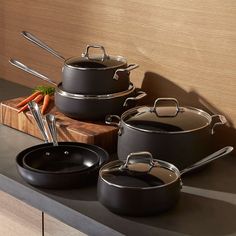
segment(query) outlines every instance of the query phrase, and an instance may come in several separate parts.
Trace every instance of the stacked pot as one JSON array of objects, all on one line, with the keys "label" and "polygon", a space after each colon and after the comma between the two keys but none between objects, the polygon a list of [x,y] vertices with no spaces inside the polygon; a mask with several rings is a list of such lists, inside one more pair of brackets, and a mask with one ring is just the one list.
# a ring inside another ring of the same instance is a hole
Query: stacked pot
[{"label": "stacked pot", "polygon": [[[60,111],[70,117],[75,118],[91,120],[104,120],[105,116],[111,112],[116,114],[120,114],[126,110],[132,103],[129,103],[130,100],[136,100],[140,99],[146,95],[144,92],[140,91],[137,94],[135,88],[131,82],[129,77],[130,71],[138,67],[138,64],[127,64],[127,60],[121,56],[108,56],[105,51],[104,47],[99,45],[88,45],[81,57],[70,58],[65,60],[62,72],[62,83],[57,86],[57,90],[55,94],[55,103]],[[91,57],[89,53],[89,48],[98,48],[102,51],[102,55],[100,56]]]},{"label": "stacked pot", "polygon": [[[104,47],[99,45],[88,45],[84,53],[79,57],[72,57],[67,59],[51,48],[35,36],[28,32],[24,31],[21,33],[26,39],[49,52],[64,62],[62,69],[62,82],[58,84],[53,81],[46,76],[28,67],[17,60],[11,59],[10,63],[17,67],[42,79],[56,86],[55,94],[55,106],[65,115],[75,119],[86,120],[104,120],[107,114],[121,114],[136,103],[130,101],[135,101],[147,95],[143,91],[136,92],[136,89],[130,81],[129,75],[131,70],[135,69],[139,66],[136,64],[132,64],[128,65],[126,58],[119,56],[113,56],[107,55]],[[97,49],[101,51],[100,55],[95,55],[91,56],[90,49]]]}]

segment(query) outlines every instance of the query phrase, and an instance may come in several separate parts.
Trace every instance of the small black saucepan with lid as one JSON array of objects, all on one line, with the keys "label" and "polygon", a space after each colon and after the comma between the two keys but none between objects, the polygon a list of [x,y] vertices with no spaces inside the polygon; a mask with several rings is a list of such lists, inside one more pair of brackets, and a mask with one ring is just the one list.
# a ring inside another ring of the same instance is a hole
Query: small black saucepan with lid
[{"label": "small black saucepan with lid", "polygon": [[99,201],[106,207],[113,212],[118,214],[134,216],[143,216],[156,214],[166,210],[175,205],[179,198],[182,185],[181,177],[183,174],[202,166],[216,159],[224,156],[232,151],[233,147],[229,146],[223,148],[188,167],[180,171],[172,164],[161,160],[153,159],[151,154],[148,152],[142,152],[132,153],[128,155],[126,161],[122,161],[118,160],[107,163],[100,169],[98,183],[97,192]]},{"label": "small black saucepan with lid", "polygon": [[[51,48],[35,36],[29,32],[23,31],[22,34],[26,39],[42,48],[57,57],[64,61],[64,65],[62,69],[62,85],[64,90],[70,93],[87,94],[95,94],[93,95],[115,93],[127,90],[129,86],[130,82],[129,75],[131,70],[137,69],[138,65],[136,64],[127,64],[127,59],[122,56],[115,56],[107,55],[103,46],[99,45],[87,45],[85,52],[79,57],[73,57],[66,59],[56,51]],[[101,50],[102,54],[101,55],[91,56],[89,50],[93,48]]]}]

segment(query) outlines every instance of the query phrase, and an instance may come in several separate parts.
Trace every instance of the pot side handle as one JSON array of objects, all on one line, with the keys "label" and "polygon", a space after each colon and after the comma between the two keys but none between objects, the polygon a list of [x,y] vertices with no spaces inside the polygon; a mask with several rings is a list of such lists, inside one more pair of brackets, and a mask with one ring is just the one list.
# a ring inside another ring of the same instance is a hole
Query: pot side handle
[{"label": "pot side handle", "polygon": [[215,123],[213,120],[213,124],[211,130],[211,131],[212,136],[215,132],[215,130],[214,130],[216,126],[223,125],[227,123],[227,118],[226,120],[225,116],[217,114],[218,115],[212,115],[211,118],[214,119],[215,117]]},{"label": "pot side handle", "polygon": [[113,77],[114,80],[118,80],[119,78],[119,72],[125,72],[129,74],[131,70],[133,70],[139,67],[139,65],[137,64],[131,64],[126,67],[128,68],[122,68],[124,69],[120,68],[122,69],[117,69],[114,74]]},{"label": "pot side handle", "polygon": [[[106,124],[115,126],[119,128],[120,128],[120,122],[121,120],[119,116],[117,115],[107,115],[105,118],[105,122]],[[119,122],[114,121],[112,120],[116,120]]]},{"label": "pot side handle", "polygon": [[123,107],[126,107],[127,106],[129,101],[135,101],[139,100],[143,98],[147,95],[144,91],[139,91],[138,90],[137,95],[136,97],[128,97],[125,101],[123,105]]}]

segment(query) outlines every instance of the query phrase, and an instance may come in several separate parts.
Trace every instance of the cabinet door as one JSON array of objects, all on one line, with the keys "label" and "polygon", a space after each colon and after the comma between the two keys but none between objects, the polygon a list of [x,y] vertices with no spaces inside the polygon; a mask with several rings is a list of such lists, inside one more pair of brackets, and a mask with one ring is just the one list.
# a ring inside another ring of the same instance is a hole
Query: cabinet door
[{"label": "cabinet door", "polygon": [[44,236],[81,236],[85,236],[85,234],[74,228],[56,219],[45,213],[44,214]]},{"label": "cabinet door", "polygon": [[42,236],[42,213],[38,210],[17,199],[10,195],[0,190],[0,235],[9,236]]}]

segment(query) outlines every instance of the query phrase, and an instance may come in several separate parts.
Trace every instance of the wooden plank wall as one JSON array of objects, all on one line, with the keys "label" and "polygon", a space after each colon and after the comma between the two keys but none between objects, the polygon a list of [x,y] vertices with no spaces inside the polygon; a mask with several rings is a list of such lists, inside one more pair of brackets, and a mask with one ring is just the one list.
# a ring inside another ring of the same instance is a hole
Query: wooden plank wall
[{"label": "wooden plank wall", "polygon": [[115,55],[119,54],[127,57],[129,63],[138,63],[141,67],[131,74],[131,78],[135,85],[144,89],[149,95],[145,102],[151,102],[157,97],[176,97],[182,105],[190,105],[202,108],[210,112],[224,114],[229,122],[229,127],[219,128],[217,140],[220,140],[220,145],[229,144],[235,144],[236,106],[235,94],[236,86],[236,2],[232,0],[200,0],[196,1],[182,0],[173,1],[169,0],[151,0],[147,1],[135,0],[76,0],[55,0],[51,1],[45,0],[32,1],[28,0],[0,0],[0,77],[33,87],[42,82],[35,78],[11,66],[7,61],[11,57],[18,59],[59,82],[63,62],[27,41],[20,34],[21,30],[26,30],[36,35],[67,58],[73,56],[79,56],[87,44],[97,43],[103,45],[109,54]]}]

